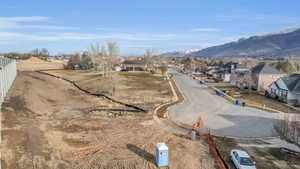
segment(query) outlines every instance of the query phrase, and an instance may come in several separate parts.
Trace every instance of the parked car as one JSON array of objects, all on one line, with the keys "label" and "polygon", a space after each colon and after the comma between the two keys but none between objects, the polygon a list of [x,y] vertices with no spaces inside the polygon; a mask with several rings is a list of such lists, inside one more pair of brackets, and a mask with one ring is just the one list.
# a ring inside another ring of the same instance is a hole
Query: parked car
[{"label": "parked car", "polygon": [[120,72],[128,72],[128,70],[126,69],[121,69]]},{"label": "parked car", "polygon": [[247,152],[240,150],[239,150],[233,149],[235,150],[231,150],[230,154],[230,158],[233,163],[237,169],[256,169],[255,163],[247,153]]}]

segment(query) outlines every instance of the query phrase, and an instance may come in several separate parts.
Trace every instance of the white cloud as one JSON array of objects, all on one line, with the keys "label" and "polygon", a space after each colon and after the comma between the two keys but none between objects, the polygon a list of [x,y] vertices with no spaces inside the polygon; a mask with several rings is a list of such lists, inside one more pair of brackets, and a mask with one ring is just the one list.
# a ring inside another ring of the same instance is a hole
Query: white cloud
[{"label": "white cloud", "polygon": [[46,25],[16,25],[15,28],[18,29],[36,29],[51,30],[77,30],[81,28],[77,27],[74,27],[62,26]]},{"label": "white cloud", "polygon": [[48,41],[69,40],[87,40],[102,39],[106,40],[107,39],[124,40],[139,41],[143,41],[164,40],[168,40],[176,38],[176,35],[172,34],[162,34],[148,35],[128,34],[119,33],[111,34],[93,34],[73,33],[57,33],[49,35],[37,35],[27,34],[12,32],[0,32],[0,40],[39,40]]},{"label": "white cloud", "polygon": [[129,48],[142,49],[153,48],[153,46],[151,45],[124,45],[121,47]]},{"label": "white cloud", "polygon": [[18,16],[20,17],[0,17],[0,22],[29,22],[40,21],[44,21],[49,19],[49,17],[39,16],[31,16],[27,17],[23,16]]},{"label": "white cloud", "polygon": [[[21,16],[19,17],[0,17],[0,29],[32,29],[51,30],[72,30],[79,29],[79,27],[62,26],[52,25],[37,25],[27,24],[25,23],[32,22],[44,22],[50,19],[48,18],[50,17],[38,16],[31,16],[27,17]],[[19,24],[22,23],[24,24]]]},{"label": "white cloud", "polygon": [[300,19],[299,17],[290,16],[276,15],[257,14],[243,14],[237,13],[236,14],[217,16],[216,19],[217,21],[226,22],[237,22],[237,23],[241,22],[245,22],[253,24],[254,21],[257,25],[258,22],[264,23],[281,24],[289,24],[294,25],[299,23]]},{"label": "white cloud", "polygon": [[195,28],[190,31],[192,32],[217,32],[221,31],[221,29],[215,28]]}]

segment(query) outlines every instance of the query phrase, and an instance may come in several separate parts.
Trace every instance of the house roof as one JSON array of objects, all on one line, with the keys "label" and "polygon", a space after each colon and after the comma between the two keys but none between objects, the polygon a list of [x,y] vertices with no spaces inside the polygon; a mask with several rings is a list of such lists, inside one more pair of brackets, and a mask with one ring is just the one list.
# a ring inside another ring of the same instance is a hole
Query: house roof
[{"label": "house roof", "polygon": [[240,64],[240,63],[236,65],[236,68],[239,69],[247,69],[247,68],[244,64]]},{"label": "house roof", "polygon": [[243,76],[242,77],[249,73],[249,71],[240,71],[238,72],[235,73],[239,76]]},{"label": "house roof", "polygon": [[126,60],[122,62],[122,64],[126,64],[137,65],[145,65],[146,64],[144,60]]},{"label": "house roof", "polygon": [[216,63],[212,63],[214,64],[208,64],[208,66],[213,67],[219,67],[220,65]]},{"label": "house roof", "polygon": [[259,64],[251,69],[251,72],[257,74],[284,74],[284,73],[264,63],[260,64]]},{"label": "house roof", "polygon": [[247,69],[245,65],[237,62],[230,62],[226,63],[223,67],[223,69],[227,70],[229,74],[230,73],[233,71],[238,71],[245,70]]},{"label": "house roof", "polygon": [[300,93],[300,74],[293,74],[287,77],[283,77],[282,79],[283,81],[286,85],[288,89],[292,92]]},{"label": "house roof", "polygon": [[232,65],[239,64],[235,62],[227,62],[226,65],[225,63],[223,67],[225,68],[226,67],[231,68]]}]

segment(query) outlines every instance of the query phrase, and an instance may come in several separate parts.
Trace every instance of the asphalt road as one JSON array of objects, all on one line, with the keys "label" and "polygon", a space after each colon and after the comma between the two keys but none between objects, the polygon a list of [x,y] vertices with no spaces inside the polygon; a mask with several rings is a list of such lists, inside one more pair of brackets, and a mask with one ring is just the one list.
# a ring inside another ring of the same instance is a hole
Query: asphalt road
[{"label": "asphalt road", "polygon": [[185,100],[183,103],[174,106],[169,109],[171,118],[176,122],[187,125],[192,125],[201,116],[204,122],[206,128],[210,129],[211,133],[219,136],[238,137],[242,138],[255,137],[259,138],[277,136],[277,134],[274,130],[273,124],[278,123],[278,118],[276,114],[249,107],[244,107],[233,104],[221,97],[216,95],[208,88],[196,81],[185,75],[172,70],[169,73],[173,74],[177,85],[180,89],[184,96]]}]

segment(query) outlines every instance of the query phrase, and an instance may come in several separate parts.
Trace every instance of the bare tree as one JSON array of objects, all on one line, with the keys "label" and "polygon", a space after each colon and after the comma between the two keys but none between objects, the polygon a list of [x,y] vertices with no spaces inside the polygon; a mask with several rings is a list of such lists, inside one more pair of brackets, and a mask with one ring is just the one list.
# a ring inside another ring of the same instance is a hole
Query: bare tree
[{"label": "bare tree", "polygon": [[93,63],[94,67],[96,70],[97,71],[103,71],[104,73],[103,58],[101,51],[100,53],[100,48],[98,43],[94,44],[96,45],[91,44],[89,51],[89,54]]},{"label": "bare tree", "polygon": [[112,41],[108,41],[107,43],[108,55],[107,54],[108,60],[108,65],[110,72],[113,68],[113,65],[116,59],[119,55],[119,48],[116,42]]},{"label": "bare tree", "polygon": [[299,145],[300,145],[299,139],[300,137],[300,121],[299,116],[294,114],[290,114],[286,113],[283,118],[279,123],[275,125],[275,128],[280,135],[284,138]]},{"label": "bare tree", "polygon": [[48,57],[49,56],[49,52],[48,49],[44,48],[43,47],[40,51],[39,55],[44,57]]},{"label": "bare tree", "polygon": [[116,42],[114,41],[108,41],[107,44],[107,71],[109,74],[109,75],[111,82],[112,85],[111,92],[113,96],[115,93],[116,87],[115,83],[115,79],[113,75],[112,77],[112,72],[114,64],[116,59],[119,55],[119,48]]},{"label": "bare tree", "polygon": [[32,56],[38,57],[40,53],[38,48],[35,49],[31,51]]},{"label": "bare tree", "polygon": [[112,95],[115,91],[115,86],[114,79],[112,75],[112,73],[114,62],[119,55],[119,49],[117,43],[114,41],[107,41],[107,46],[101,46],[101,49],[100,47],[98,43],[97,43],[94,45],[92,44],[89,51],[89,54],[91,58],[95,68],[97,71],[101,71],[105,77],[109,77],[110,82],[112,85],[111,84],[112,90]]},{"label": "bare tree", "polygon": [[81,60],[81,56],[77,53],[73,55],[72,55],[69,60],[66,68],[69,69],[78,69],[80,66]]},{"label": "bare tree", "polygon": [[152,69],[153,67],[152,57],[154,52],[155,51],[151,48],[149,48],[145,50],[144,58],[147,68]]}]

